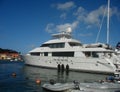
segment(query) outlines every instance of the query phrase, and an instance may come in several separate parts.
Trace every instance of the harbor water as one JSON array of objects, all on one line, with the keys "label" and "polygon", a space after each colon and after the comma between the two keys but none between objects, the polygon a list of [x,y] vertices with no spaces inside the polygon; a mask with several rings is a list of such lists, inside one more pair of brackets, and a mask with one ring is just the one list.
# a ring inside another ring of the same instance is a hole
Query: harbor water
[{"label": "harbor water", "polygon": [[[60,82],[64,83],[69,82],[74,82],[72,81],[76,80],[80,82],[90,82],[97,81],[103,79],[105,79],[106,75],[107,77],[108,75],[99,74],[95,74],[79,72],[70,71],[68,72],[58,72],[57,70],[53,69],[47,69],[38,67],[28,66],[23,63],[25,62],[11,61],[0,61],[0,92],[46,92],[42,89],[42,85],[45,83],[48,83],[50,79],[54,79],[56,82]],[[41,83],[40,84],[36,83],[36,80],[40,80]]]}]

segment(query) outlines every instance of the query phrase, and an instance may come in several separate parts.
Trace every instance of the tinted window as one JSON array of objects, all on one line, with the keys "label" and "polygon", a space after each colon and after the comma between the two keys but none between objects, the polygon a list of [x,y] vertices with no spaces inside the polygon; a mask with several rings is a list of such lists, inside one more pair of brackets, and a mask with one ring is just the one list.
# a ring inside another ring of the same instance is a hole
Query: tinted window
[{"label": "tinted window", "polygon": [[69,42],[69,45],[72,46],[82,46],[80,45],[82,44],[78,43]]},{"label": "tinted window", "polygon": [[74,52],[54,52],[53,51],[52,56],[61,56],[66,57],[64,56],[69,57],[73,57],[74,56]]},{"label": "tinted window", "polygon": [[38,56],[40,55],[40,52],[33,52],[29,54],[33,55]]},{"label": "tinted window", "polygon": [[44,44],[40,47],[44,47],[57,48],[64,48],[65,44],[66,43],[54,43],[50,44]]}]

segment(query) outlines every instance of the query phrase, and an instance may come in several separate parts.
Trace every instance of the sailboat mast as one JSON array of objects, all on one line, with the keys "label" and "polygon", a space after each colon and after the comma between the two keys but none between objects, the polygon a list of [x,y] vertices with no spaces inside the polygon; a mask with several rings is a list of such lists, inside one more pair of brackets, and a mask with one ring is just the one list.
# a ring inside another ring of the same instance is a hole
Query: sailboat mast
[{"label": "sailboat mast", "polygon": [[110,8],[110,0],[108,0],[108,7],[107,11],[108,9],[107,14],[107,44],[109,44],[109,24],[110,20],[109,20]]}]

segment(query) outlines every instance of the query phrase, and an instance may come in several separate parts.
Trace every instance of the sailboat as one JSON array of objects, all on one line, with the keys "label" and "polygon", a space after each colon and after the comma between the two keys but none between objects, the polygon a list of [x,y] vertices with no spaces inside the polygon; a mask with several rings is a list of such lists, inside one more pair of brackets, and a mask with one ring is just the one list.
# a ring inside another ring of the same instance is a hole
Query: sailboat
[{"label": "sailboat", "polygon": [[[26,65],[28,65],[47,68],[57,69],[61,71],[67,70],[66,71],[70,70],[79,71],[89,72],[96,73],[108,73],[106,74],[117,72],[115,71],[119,71],[120,67],[120,62],[115,54],[113,50],[109,49],[107,49],[109,48],[100,44],[97,46],[95,46],[95,47],[83,44],[79,41],[75,39],[73,39],[71,34],[72,30],[69,26],[65,31],[61,32],[62,33],[54,34],[52,35],[53,39],[51,39],[43,43],[40,47],[36,47],[36,48],[28,52],[28,54],[22,56],[24,60]],[[108,5],[109,7],[109,4]]]}]

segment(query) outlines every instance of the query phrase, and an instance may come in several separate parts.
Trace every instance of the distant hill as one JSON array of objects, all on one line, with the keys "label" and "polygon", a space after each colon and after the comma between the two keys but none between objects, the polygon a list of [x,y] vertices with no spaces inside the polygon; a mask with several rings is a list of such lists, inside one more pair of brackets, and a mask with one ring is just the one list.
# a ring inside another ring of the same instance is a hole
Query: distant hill
[{"label": "distant hill", "polygon": [[6,52],[11,53],[19,53],[17,51],[9,49],[4,49],[0,48],[0,53]]}]

